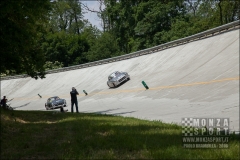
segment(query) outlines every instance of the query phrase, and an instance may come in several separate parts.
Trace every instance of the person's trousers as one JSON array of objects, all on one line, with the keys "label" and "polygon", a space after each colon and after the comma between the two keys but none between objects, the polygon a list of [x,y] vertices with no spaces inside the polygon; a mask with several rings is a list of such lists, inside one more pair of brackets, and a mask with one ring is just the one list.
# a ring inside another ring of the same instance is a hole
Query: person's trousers
[{"label": "person's trousers", "polygon": [[75,105],[77,114],[79,112],[78,109],[78,101],[76,100],[72,100],[71,103],[71,110],[72,114],[74,112],[74,108],[73,107],[75,103]]}]

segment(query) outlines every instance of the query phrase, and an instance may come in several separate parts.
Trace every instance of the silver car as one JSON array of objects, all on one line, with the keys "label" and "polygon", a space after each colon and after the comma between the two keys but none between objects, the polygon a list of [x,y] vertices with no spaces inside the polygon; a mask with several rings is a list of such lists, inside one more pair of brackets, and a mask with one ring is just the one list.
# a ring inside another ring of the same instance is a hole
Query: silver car
[{"label": "silver car", "polygon": [[57,96],[52,97],[48,98],[47,103],[45,103],[45,106],[46,110],[53,109],[62,108],[67,106],[66,100],[65,99],[61,99]]},{"label": "silver car", "polygon": [[116,87],[122,83],[128,80],[130,80],[130,77],[128,73],[126,72],[115,71],[114,73],[113,71],[113,73],[109,75],[108,79],[107,84],[110,88]]}]

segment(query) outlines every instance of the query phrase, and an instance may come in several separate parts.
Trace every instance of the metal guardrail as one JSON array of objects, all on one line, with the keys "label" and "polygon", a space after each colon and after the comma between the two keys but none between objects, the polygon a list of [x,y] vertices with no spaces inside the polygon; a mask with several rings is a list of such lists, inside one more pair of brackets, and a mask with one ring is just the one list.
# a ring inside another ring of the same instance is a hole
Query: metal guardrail
[{"label": "metal guardrail", "polygon": [[[163,44],[149,48],[131,53],[115,57],[97,61],[92,62],[79,65],[78,65],[51,70],[47,71],[46,74],[50,74],[55,73],[78,69],[91,67],[93,66],[105,64],[123,60],[133,58],[144,55],[156,52],[170,48],[183,44],[184,44],[201,39],[213,36],[217,34],[229,31],[234,29],[239,28],[239,20],[232,22],[206,31],[183,38],[176,40]],[[1,77],[1,80],[7,80],[12,79],[29,77],[29,76],[25,74],[26,75],[21,75],[11,76]]]}]

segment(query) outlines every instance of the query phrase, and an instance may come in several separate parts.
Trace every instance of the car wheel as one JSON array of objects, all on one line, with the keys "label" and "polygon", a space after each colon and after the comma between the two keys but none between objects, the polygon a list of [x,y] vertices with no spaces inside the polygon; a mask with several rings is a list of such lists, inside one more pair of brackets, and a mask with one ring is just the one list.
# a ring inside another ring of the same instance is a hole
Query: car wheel
[{"label": "car wheel", "polygon": [[128,77],[128,80],[130,80],[130,77]]},{"label": "car wheel", "polygon": [[110,87],[109,83],[106,84],[111,88],[111,85]]},{"label": "car wheel", "polygon": [[115,88],[117,86],[113,83],[112,83]]}]

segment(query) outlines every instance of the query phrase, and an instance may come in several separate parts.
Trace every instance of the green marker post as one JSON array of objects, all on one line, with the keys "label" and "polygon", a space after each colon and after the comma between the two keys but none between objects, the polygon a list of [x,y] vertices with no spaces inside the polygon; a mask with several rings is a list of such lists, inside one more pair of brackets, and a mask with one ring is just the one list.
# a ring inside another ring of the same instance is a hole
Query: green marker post
[{"label": "green marker post", "polygon": [[149,88],[145,82],[143,80],[142,82],[143,86],[147,89],[149,89]]},{"label": "green marker post", "polygon": [[84,95],[88,95],[88,94],[84,89],[83,92],[86,94]]},{"label": "green marker post", "polygon": [[43,97],[39,94],[37,95],[41,98]]}]

